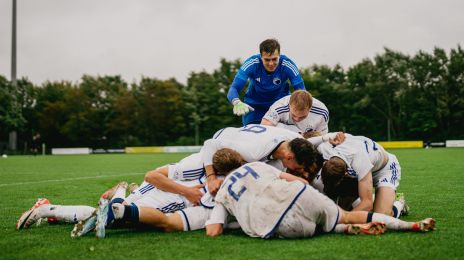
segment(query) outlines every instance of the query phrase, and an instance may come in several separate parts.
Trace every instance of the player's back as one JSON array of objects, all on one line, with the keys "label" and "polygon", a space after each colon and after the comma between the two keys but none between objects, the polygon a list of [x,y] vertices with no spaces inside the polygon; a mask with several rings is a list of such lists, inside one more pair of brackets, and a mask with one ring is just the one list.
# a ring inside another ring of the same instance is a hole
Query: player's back
[{"label": "player's back", "polygon": [[216,196],[216,201],[222,203],[230,213],[236,217],[242,228],[245,232],[251,236],[257,236],[264,237],[271,232],[285,212],[305,186],[302,182],[290,182],[280,179],[281,172],[277,169],[261,162],[255,162],[246,164],[230,173],[226,178]]},{"label": "player's back", "polygon": [[[289,141],[293,139],[302,137],[300,134],[284,129],[276,127],[263,125],[251,124],[240,128],[230,127],[219,130],[214,136],[213,138],[229,144],[230,148],[235,150],[241,154],[246,161],[258,161],[271,154],[276,147],[281,143],[285,141]],[[253,159],[249,158],[245,158],[249,154],[254,157]]]},{"label": "player's back", "polygon": [[319,146],[318,149],[323,155],[324,158],[327,159],[331,157],[327,155],[342,155],[342,157],[348,161],[352,161],[355,156],[360,156],[361,153],[367,157],[369,161],[373,166],[372,171],[374,172],[380,168],[383,165],[385,153],[384,149],[374,141],[367,137],[363,136],[354,136],[350,134],[345,134],[346,138],[343,143],[333,147],[330,143],[325,143]]}]

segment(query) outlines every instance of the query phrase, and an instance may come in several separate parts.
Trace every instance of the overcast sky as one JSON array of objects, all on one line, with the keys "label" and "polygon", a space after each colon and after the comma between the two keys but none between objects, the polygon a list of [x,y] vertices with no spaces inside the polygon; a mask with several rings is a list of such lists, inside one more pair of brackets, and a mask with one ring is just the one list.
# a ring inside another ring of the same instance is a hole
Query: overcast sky
[{"label": "overcast sky", "polygon": [[[258,44],[268,37],[278,38],[282,47],[282,54],[286,54],[300,67],[307,67],[315,63],[332,65],[339,63],[346,68],[366,58],[372,58],[386,47],[409,54],[422,50],[429,52],[436,46],[449,50],[464,45],[464,0],[454,0],[278,0],[167,0],[17,0],[18,14],[18,59],[17,72],[18,78],[25,76],[37,84],[49,81],[65,80],[78,81],[83,74],[98,75],[122,75],[128,82],[139,81],[142,75],[162,79],[173,77],[184,83],[190,72],[205,70],[210,72],[219,67],[220,58],[243,60],[258,52]],[[11,16],[12,0],[0,0],[0,74],[10,79],[11,49]]]}]

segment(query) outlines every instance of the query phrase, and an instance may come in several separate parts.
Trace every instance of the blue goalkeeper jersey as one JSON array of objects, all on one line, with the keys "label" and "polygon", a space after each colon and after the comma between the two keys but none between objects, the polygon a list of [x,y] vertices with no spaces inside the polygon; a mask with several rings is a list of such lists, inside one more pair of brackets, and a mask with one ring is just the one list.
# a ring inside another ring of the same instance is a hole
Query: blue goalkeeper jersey
[{"label": "blue goalkeeper jersey", "polygon": [[261,59],[261,55],[257,54],[247,59],[242,65],[233,82],[228,94],[229,101],[239,97],[239,94],[245,85],[248,79],[251,80],[245,95],[244,102],[259,110],[267,110],[274,102],[283,97],[290,94],[288,80],[289,80],[296,89],[305,89],[304,83],[297,67],[294,62],[284,55],[280,55],[279,63],[275,71],[269,74],[265,69]]}]

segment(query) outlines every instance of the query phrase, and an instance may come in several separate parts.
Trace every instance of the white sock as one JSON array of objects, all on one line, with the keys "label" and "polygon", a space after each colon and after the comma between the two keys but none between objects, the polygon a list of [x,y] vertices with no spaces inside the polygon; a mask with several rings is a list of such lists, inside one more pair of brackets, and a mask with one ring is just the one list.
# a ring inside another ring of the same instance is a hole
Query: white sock
[{"label": "white sock", "polygon": [[403,203],[399,201],[394,201],[393,205],[394,206],[392,207],[396,209],[393,209],[394,216],[392,217],[399,218],[401,215],[401,213],[404,207],[404,203]]},{"label": "white sock", "polygon": [[120,198],[124,200],[126,196],[126,191],[127,187],[123,188],[125,187],[118,186],[113,197],[112,196],[112,200],[117,199],[115,198]]},{"label": "white sock", "polygon": [[404,221],[401,220],[393,217],[378,213],[373,213],[372,216],[372,222],[381,222],[385,223],[388,229],[395,230],[411,230],[412,228],[413,223]]},{"label": "white sock", "polygon": [[348,226],[347,224],[338,224],[335,226],[334,233],[345,233],[346,230]]},{"label": "white sock", "polygon": [[125,208],[123,204],[119,203],[114,203],[112,204],[112,208],[113,214],[115,219],[122,219],[124,215]]},{"label": "white sock", "polygon": [[52,217],[56,218],[60,221],[62,221],[74,223],[79,221],[84,220],[91,216],[95,209],[95,208],[88,206],[73,206],[51,205],[44,205],[39,208],[40,209],[39,214],[41,218],[45,218]]}]

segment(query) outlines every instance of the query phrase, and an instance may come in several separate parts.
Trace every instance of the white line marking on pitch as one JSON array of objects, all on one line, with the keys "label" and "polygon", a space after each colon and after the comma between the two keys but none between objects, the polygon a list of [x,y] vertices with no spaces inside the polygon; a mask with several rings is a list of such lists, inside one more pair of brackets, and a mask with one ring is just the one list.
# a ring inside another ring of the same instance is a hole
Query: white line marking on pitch
[{"label": "white line marking on pitch", "polygon": [[77,180],[94,179],[111,177],[126,176],[144,175],[146,173],[126,173],[128,174],[108,175],[91,176],[83,177],[72,178],[60,179],[46,180],[40,181],[24,182],[12,183],[4,184],[0,184],[0,187],[11,186],[21,185],[34,184],[42,183],[57,182],[72,181]]}]

